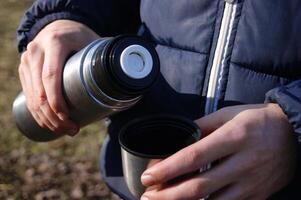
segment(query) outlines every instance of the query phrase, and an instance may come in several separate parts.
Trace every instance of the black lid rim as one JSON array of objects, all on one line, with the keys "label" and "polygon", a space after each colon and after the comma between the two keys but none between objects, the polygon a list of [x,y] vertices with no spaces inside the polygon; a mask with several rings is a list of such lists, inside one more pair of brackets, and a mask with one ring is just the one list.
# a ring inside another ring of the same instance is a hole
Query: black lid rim
[{"label": "black lid rim", "polygon": [[[141,94],[151,87],[155,82],[157,78],[160,71],[160,67],[159,60],[158,56],[153,46],[148,42],[141,38],[137,36],[121,36],[119,41],[114,44],[110,53],[110,69],[115,80],[117,80],[117,84],[128,92],[128,94],[138,95]],[[150,53],[153,59],[153,68],[150,74],[144,78],[140,79],[134,79],[129,77],[125,74],[121,68],[120,61],[120,57],[123,50],[133,44],[137,44],[142,46],[146,48]]]},{"label": "black lid rim", "polygon": [[[112,38],[106,39],[108,41],[101,46],[95,51],[100,53],[94,53],[93,59],[98,66],[93,67],[94,74],[93,72],[94,79],[98,86],[107,94],[112,97],[116,99],[125,100],[131,99],[141,95],[147,91],[156,81],[158,77],[160,70],[159,63],[159,59],[157,54],[153,46],[148,42],[138,36],[127,35],[123,35]],[[144,47],[148,49],[152,56],[153,60],[153,69],[150,74],[146,77],[142,79],[134,79],[129,77],[125,74],[121,68],[120,61],[120,57],[123,50],[128,46],[133,44],[139,44]]]},{"label": "black lid rim", "polygon": [[153,123],[157,121],[163,123],[165,122],[161,120],[166,120],[167,122],[171,122],[172,120],[173,124],[174,124],[178,122],[192,130],[195,130],[190,134],[197,140],[199,140],[201,136],[201,131],[199,127],[192,121],[187,118],[178,115],[164,114],[158,114],[154,115],[150,115],[139,118],[136,118],[127,123],[120,131],[118,137],[119,143],[122,149],[135,156],[137,156],[142,158],[159,159],[163,159],[173,154],[155,155],[157,154],[146,154],[135,151],[130,149],[126,146],[123,144],[124,140],[124,136],[126,132],[126,130],[130,128],[132,126],[137,124],[138,122]]}]

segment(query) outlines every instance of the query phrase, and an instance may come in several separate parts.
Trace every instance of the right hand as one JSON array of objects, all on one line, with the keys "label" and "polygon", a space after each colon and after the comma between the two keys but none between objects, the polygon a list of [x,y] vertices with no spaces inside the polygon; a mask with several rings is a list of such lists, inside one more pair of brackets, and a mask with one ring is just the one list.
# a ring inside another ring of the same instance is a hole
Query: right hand
[{"label": "right hand", "polygon": [[66,20],[58,20],[51,23],[42,29],[32,41],[28,44],[27,49],[21,56],[21,62],[19,66],[19,74],[23,91],[26,97],[27,107],[36,121],[41,127],[50,129],[52,131],[59,134],[67,134],[73,136],[79,131],[79,126],[69,119],[68,110],[67,106],[62,94],[62,73],[63,67],[68,56],[72,53],[78,51],[93,41],[99,38],[99,36],[85,25],[74,21]]}]

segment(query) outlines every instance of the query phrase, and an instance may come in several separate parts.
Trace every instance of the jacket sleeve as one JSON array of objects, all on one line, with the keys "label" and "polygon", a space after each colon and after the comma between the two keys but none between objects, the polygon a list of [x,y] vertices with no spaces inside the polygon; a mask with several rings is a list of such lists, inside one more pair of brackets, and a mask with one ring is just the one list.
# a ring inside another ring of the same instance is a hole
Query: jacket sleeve
[{"label": "jacket sleeve", "polygon": [[67,19],[81,22],[89,27],[101,36],[114,36],[119,34],[136,33],[137,30],[140,23],[139,10],[139,0],[61,0],[36,0],[30,8],[25,12],[17,31],[17,40],[19,53],[25,51],[27,45],[37,34],[43,27],[52,22],[59,19]]},{"label": "jacket sleeve", "polygon": [[273,89],[266,94],[266,102],[269,102],[278,103],[282,109],[288,117],[289,121],[294,129],[294,131],[297,135],[299,144],[301,145],[301,80],[298,80],[286,85]]},{"label": "jacket sleeve", "polygon": [[282,109],[288,117],[288,119],[294,130],[298,143],[297,169],[294,181],[291,184],[291,189],[290,193],[300,197],[300,189],[299,187],[301,183],[301,127],[301,79],[293,82],[289,84],[273,89],[266,94],[266,102],[278,103]]}]

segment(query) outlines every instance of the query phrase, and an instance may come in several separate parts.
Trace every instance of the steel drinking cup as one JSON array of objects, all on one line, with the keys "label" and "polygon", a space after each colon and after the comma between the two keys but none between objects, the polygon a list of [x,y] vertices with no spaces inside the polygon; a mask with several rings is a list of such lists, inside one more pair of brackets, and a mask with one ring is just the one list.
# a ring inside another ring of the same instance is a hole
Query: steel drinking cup
[{"label": "steel drinking cup", "polygon": [[119,141],[121,149],[123,173],[125,181],[130,191],[135,197],[139,199],[146,189],[142,184],[140,178],[143,172],[152,165],[184,148],[200,139],[201,133],[197,125],[190,120],[179,116],[167,115],[153,115],[134,120],[128,123],[121,131],[119,135]]}]

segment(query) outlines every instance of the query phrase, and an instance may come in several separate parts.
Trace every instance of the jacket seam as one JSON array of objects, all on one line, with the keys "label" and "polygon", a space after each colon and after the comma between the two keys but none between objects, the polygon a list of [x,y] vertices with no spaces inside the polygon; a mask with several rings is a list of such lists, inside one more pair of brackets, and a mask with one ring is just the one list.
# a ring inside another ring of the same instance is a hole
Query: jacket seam
[{"label": "jacket seam", "polygon": [[166,47],[180,51],[183,51],[192,53],[196,53],[201,55],[205,55],[208,56],[209,54],[210,53],[200,52],[199,52],[195,50],[185,48],[172,46],[167,44],[162,44],[164,43],[158,42],[156,39],[155,44]]},{"label": "jacket seam", "polygon": [[255,72],[260,74],[264,74],[269,76],[276,77],[291,81],[293,80],[297,80],[301,78],[291,78],[282,76],[279,74],[280,75],[276,74],[271,74],[271,73],[258,70],[255,69],[251,67],[251,65],[239,63],[234,61],[230,61],[230,63],[236,65],[241,68],[246,69],[250,71]]}]

